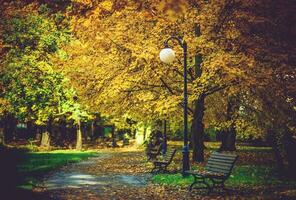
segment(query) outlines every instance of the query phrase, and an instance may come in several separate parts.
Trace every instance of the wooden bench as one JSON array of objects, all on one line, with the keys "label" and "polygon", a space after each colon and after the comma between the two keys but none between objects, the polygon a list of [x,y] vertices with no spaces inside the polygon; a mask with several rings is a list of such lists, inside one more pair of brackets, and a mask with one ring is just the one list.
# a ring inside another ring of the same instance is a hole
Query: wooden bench
[{"label": "wooden bench", "polygon": [[160,158],[158,157],[154,162],[153,160],[154,167],[151,171],[151,173],[156,172],[167,172],[167,168],[172,161],[174,156],[176,152],[176,149],[170,149],[172,150],[168,150],[165,155],[164,154],[162,158]]},{"label": "wooden bench", "polygon": [[163,145],[159,145],[153,148],[148,148],[146,153],[147,157],[148,162],[150,160],[152,160],[157,159],[155,158],[161,154],[162,146]]},{"label": "wooden bench", "polygon": [[[194,178],[194,182],[190,185],[189,190],[191,191],[194,185],[198,183],[200,183],[206,186],[207,187],[199,187],[196,189],[208,189],[208,193],[209,193],[215,188],[220,188],[225,189],[224,183],[229,177],[236,161],[238,157],[237,155],[225,153],[213,152],[210,156],[207,163],[205,167],[205,171],[198,171],[192,170],[186,171],[186,173],[192,175]],[[205,180],[210,180],[211,184]]]}]

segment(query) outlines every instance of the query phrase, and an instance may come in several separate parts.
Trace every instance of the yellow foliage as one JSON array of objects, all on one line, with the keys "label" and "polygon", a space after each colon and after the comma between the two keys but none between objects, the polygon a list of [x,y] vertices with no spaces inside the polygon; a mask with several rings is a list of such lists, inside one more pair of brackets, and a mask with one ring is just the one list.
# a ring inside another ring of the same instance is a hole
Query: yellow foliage
[{"label": "yellow foliage", "polygon": [[110,11],[112,10],[113,2],[111,1],[104,1],[100,3],[99,6],[100,8],[105,10]]},{"label": "yellow foliage", "polygon": [[[197,1],[175,0],[123,1],[119,3],[111,0],[104,0],[94,7],[87,17],[73,16],[71,23],[77,39],[75,43],[65,47],[65,51],[69,54],[69,59],[65,61],[57,61],[57,67],[67,74],[84,102],[94,109],[106,114],[112,113],[113,116],[122,116],[127,113],[134,118],[146,119],[157,118],[161,116],[178,116],[182,109],[180,105],[183,97],[182,56],[182,50],[177,43],[171,43],[179,60],[171,65],[166,65],[160,62],[158,56],[159,52],[163,47],[163,42],[169,35],[180,35],[187,41],[189,50],[189,81],[188,85],[190,106],[202,94],[209,94],[216,88],[228,88],[229,94],[234,94],[242,90],[247,91],[249,87],[265,86],[272,83],[274,72],[273,68],[278,59],[285,61],[287,57],[279,54],[273,55],[271,51],[266,54],[271,61],[270,66],[260,60],[264,55],[257,56],[265,51],[261,45],[265,42],[261,37],[248,38],[246,33],[254,23],[259,24],[266,19],[253,13],[247,13],[248,9],[259,6],[259,2],[243,1]],[[196,53],[201,53],[203,57],[202,74],[199,78],[193,77],[195,72],[193,58]],[[202,35],[198,37],[195,36],[194,31],[195,24],[199,24]],[[248,22],[246,26],[240,22]]]}]

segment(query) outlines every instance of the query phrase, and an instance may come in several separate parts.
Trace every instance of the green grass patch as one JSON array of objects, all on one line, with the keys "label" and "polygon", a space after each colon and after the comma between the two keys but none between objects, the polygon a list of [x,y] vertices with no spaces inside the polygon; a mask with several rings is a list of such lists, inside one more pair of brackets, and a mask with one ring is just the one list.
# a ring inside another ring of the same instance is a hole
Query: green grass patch
[{"label": "green grass patch", "polygon": [[182,175],[180,174],[157,174],[152,178],[152,182],[156,184],[166,185],[175,186],[187,186],[191,183],[193,182],[194,178],[192,176],[182,177]]},{"label": "green grass patch", "polygon": [[24,153],[24,154],[22,158],[22,162],[18,165],[18,171],[22,173],[45,173],[49,171],[62,166],[68,163],[78,162],[89,157],[95,156],[97,153],[93,151],[89,151],[81,152],[80,151],[58,150],[59,151],[43,152],[34,152]]},{"label": "green grass patch", "polygon": [[97,155],[97,152],[93,151],[88,151],[80,152],[82,151],[64,150],[56,150],[58,151],[44,152],[31,152],[23,153],[21,161],[18,165],[17,168],[18,173],[22,176],[21,184],[18,187],[25,189],[32,189],[32,187],[38,183],[38,179],[43,175],[48,172],[67,164],[70,163],[78,162],[84,159]]},{"label": "green grass patch", "polygon": [[[224,183],[228,186],[238,187],[239,186],[260,186],[281,185],[289,185],[296,186],[296,181],[291,181],[281,180],[278,178],[274,168],[266,166],[253,166],[246,165],[242,166],[236,166],[230,178]],[[158,174],[153,177],[152,182],[158,184],[176,186],[189,186],[194,180],[192,176],[184,177],[180,174]]]}]

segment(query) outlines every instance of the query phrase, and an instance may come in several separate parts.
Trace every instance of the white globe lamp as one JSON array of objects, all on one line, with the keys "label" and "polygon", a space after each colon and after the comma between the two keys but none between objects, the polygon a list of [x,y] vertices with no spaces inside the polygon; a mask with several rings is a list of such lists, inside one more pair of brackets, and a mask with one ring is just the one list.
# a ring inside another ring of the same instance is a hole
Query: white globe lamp
[{"label": "white globe lamp", "polygon": [[163,49],[160,52],[159,57],[160,55],[160,60],[163,62],[168,64],[173,62],[175,58],[175,51],[174,53],[173,49],[167,47]]}]

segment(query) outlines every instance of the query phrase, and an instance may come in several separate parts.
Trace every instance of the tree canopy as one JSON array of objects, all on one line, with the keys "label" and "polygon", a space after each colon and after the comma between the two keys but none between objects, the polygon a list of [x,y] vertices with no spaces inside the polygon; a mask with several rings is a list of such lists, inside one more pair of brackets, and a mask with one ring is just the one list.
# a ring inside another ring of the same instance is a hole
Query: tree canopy
[{"label": "tree canopy", "polygon": [[[296,34],[295,15],[296,6],[292,1],[215,0],[211,1],[197,0],[180,0],[158,1],[154,0],[136,1],[101,0],[97,1],[87,0],[37,1],[4,1],[1,10],[1,72],[0,95],[1,113],[12,113],[21,121],[33,121],[39,125],[51,119],[72,112],[72,119],[98,112],[119,124],[125,124],[127,118],[146,123],[154,120],[167,119],[175,122],[182,120],[183,94],[182,52],[177,43],[169,44],[175,49],[178,60],[170,65],[161,63],[158,57],[159,52],[163,47],[163,42],[169,35],[179,36],[187,42],[189,47],[188,66],[188,83],[190,123],[192,127],[191,133],[198,146],[203,146],[204,125],[215,127],[219,130],[225,128],[234,128],[241,138],[253,137],[257,138],[267,136],[271,130],[280,135],[284,132],[295,137],[295,53],[296,44],[294,40]],[[72,100],[75,96],[79,97],[78,101]]]}]

